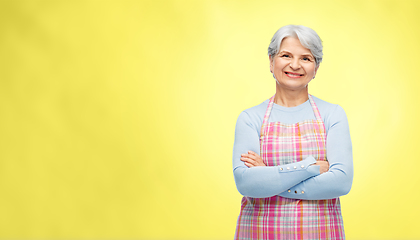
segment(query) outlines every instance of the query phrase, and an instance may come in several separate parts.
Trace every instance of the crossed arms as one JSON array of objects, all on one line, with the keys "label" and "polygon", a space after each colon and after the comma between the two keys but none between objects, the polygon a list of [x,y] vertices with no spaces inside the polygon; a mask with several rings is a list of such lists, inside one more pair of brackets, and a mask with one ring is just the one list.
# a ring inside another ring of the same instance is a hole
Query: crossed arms
[{"label": "crossed arms", "polygon": [[331,199],[347,194],[351,189],[353,174],[352,149],[347,118],[343,109],[337,105],[337,107],[331,115],[330,123],[328,127],[326,143],[327,153],[327,159],[329,163],[329,168],[327,172],[320,171],[320,166],[315,164],[318,162],[311,156],[299,162],[280,166],[252,166],[241,160],[241,154],[245,154],[249,151],[259,153],[260,151],[258,128],[252,124],[250,117],[246,112],[242,112],[238,118],[235,133],[235,140],[233,152],[233,171],[236,185],[238,190],[242,195],[257,198],[270,197],[276,195],[289,198],[310,200]]}]

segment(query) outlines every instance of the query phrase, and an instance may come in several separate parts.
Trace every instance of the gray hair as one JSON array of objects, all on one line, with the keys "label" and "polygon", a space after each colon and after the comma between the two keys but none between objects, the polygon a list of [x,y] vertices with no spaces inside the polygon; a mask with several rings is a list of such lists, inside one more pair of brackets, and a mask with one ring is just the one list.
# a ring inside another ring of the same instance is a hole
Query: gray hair
[{"label": "gray hair", "polygon": [[323,54],[322,49],[323,51],[322,41],[316,32],[311,28],[300,25],[287,25],[280,28],[274,35],[271,40],[268,50],[268,54],[272,59],[279,51],[281,42],[284,38],[289,37],[297,37],[302,45],[310,50],[312,54],[315,58],[316,66],[318,66],[322,62]]}]

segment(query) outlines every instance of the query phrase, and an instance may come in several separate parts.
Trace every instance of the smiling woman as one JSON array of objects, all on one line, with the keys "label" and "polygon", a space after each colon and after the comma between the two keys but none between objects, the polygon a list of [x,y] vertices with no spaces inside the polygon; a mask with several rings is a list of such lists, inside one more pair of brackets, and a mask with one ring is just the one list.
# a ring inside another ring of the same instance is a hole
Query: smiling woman
[{"label": "smiling woman", "polygon": [[340,106],[326,102],[308,94],[308,84],[315,76],[323,57],[321,40],[313,29],[302,26],[288,25],[278,30],[273,37],[268,52],[270,63],[270,69],[276,81],[276,94],[264,102],[241,113],[237,120],[233,153],[233,170],[238,191],[244,196],[241,203],[241,209],[237,223],[235,239],[305,239],[309,240],[322,239],[345,239],[339,196],[349,193],[351,187],[353,175],[352,148],[346,114]]}]

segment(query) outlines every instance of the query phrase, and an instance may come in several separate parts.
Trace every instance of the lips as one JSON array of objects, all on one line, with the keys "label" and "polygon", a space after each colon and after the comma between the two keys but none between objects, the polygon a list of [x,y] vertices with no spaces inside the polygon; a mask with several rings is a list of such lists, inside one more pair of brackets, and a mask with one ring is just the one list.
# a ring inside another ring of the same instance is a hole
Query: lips
[{"label": "lips", "polygon": [[304,75],[304,74],[295,73],[291,72],[285,72],[286,75],[293,78],[298,78]]}]

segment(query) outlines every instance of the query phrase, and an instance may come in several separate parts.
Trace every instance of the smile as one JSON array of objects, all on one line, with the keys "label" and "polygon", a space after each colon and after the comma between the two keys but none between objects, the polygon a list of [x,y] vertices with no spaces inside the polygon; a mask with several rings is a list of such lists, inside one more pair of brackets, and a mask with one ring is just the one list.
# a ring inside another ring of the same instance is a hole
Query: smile
[{"label": "smile", "polygon": [[291,78],[299,78],[305,74],[294,73],[292,72],[285,72],[286,75]]}]

